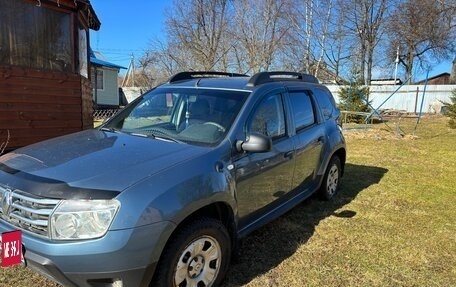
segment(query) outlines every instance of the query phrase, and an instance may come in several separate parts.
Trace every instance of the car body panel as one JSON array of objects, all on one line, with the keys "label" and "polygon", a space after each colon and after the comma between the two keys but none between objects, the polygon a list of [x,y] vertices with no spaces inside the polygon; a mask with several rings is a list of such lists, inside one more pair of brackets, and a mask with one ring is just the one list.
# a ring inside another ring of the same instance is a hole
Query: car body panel
[{"label": "car body panel", "polygon": [[[184,145],[166,141],[139,137],[120,133],[108,132],[97,130],[88,130],[73,134],[53,139],[29,146],[15,151],[2,157],[2,163],[11,169],[19,171],[32,177],[45,179],[49,182],[64,183],[73,187],[116,191],[120,192],[144,178],[160,171],[166,166],[172,166],[182,161],[188,160],[205,152],[203,147]],[[63,193],[54,196],[66,197]],[[3,183],[9,185],[8,181]]]},{"label": "car body panel", "polygon": [[[26,264],[39,273],[66,286],[92,286],[86,282],[92,278],[116,278],[116,275],[120,274],[129,280],[124,280],[124,286],[148,286],[148,282],[142,280],[151,277],[147,272],[152,272],[151,268],[155,268],[154,263],[159,260],[161,248],[176,226],[172,223],[164,221],[158,223],[137,228],[114,231],[110,231],[102,238],[95,240],[76,242],[53,242],[24,232],[22,237],[24,254]],[[9,232],[13,227],[0,222],[0,232]],[[133,278],[124,274],[134,273]]]},{"label": "car body panel", "polygon": [[264,153],[251,153],[237,159],[234,163],[236,170],[236,191],[239,215],[239,227],[241,228],[261,216],[265,207],[274,208],[268,205],[278,204],[291,188],[292,181],[295,164],[293,153],[294,148],[292,139],[287,138],[275,143],[271,151]]}]

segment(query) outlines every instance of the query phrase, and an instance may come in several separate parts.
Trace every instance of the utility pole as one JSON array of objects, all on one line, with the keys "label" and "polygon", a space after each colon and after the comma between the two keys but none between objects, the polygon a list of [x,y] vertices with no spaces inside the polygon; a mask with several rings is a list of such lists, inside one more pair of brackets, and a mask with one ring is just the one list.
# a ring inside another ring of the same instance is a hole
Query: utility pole
[{"label": "utility pole", "polygon": [[399,47],[397,47],[397,53],[395,61],[395,66],[394,81],[394,85],[396,85],[397,77],[398,68],[399,60]]},{"label": "utility pole", "polygon": [[[129,81],[131,81],[131,84],[130,86],[134,87],[135,85],[135,78],[134,80],[135,74],[134,59],[134,55],[133,52],[131,55],[131,59],[124,79],[122,82],[122,87],[125,87],[129,85]],[[131,80],[130,79],[131,77]]]},{"label": "utility pole", "polygon": [[134,59],[134,55],[132,52],[131,57],[131,64],[132,68],[131,72],[132,76],[132,86],[135,87],[135,78],[134,80],[135,74]]}]

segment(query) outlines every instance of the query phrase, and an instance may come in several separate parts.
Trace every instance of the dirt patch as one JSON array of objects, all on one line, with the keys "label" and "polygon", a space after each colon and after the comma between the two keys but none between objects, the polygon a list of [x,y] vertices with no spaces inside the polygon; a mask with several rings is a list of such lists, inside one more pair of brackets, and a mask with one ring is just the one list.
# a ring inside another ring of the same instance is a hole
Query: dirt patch
[{"label": "dirt patch", "polygon": [[384,128],[380,128],[376,126],[370,127],[372,126],[360,126],[356,127],[350,127],[344,128],[343,132],[344,136],[348,139],[362,139],[385,140],[414,140],[418,138],[418,136],[411,134],[404,133],[403,131],[397,131],[388,129],[386,126]]},{"label": "dirt patch", "polygon": [[423,114],[420,121],[418,121],[418,116],[413,114],[402,114],[397,117],[392,116],[386,117],[385,116],[384,121],[378,121],[367,124],[361,124],[347,123],[343,125],[344,133],[345,138],[362,139],[387,140],[415,140],[421,138],[422,136],[426,137],[426,133],[423,133],[421,127],[423,123],[428,123],[435,128],[447,125],[447,117],[437,114]]}]

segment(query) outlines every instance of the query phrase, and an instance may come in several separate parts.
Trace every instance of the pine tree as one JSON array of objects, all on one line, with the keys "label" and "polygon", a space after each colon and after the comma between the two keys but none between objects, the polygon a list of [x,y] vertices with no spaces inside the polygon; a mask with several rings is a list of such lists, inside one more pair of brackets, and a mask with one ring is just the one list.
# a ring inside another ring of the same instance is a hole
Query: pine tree
[{"label": "pine tree", "polygon": [[[346,87],[342,87],[339,92],[339,109],[344,111],[353,112],[370,112],[369,106],[366,102],[369,96],[369,86],[362,86],[359,82],[355,81]],[[362,115],[357,115],[352,113],[348,113],[346,118],[348,122],[364,123],[366,117]]]},{"label": "pine tree", "polygon": [[455,129],[456,129],[456,90],[455,88],[452,92],[452,96],[450,96],[450,99],[452,103],[444,103],[444,105],[446,108],[445,115],[449,117],[450,117],[449,124],[450,128]]}]

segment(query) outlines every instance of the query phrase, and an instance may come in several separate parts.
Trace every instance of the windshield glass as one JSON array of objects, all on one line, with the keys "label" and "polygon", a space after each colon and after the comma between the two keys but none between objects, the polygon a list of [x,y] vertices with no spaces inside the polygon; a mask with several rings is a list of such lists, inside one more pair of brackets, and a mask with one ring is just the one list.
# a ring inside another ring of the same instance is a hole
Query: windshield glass
[{"label": "windshield glass", "polygon": [[227,90],[180,88],[159,88],[146,93],[101,127],[101,129],[128,133],[133,135],[182,142],[207,145],[212,145],[221,141],[229,130],[249,92]]}]

